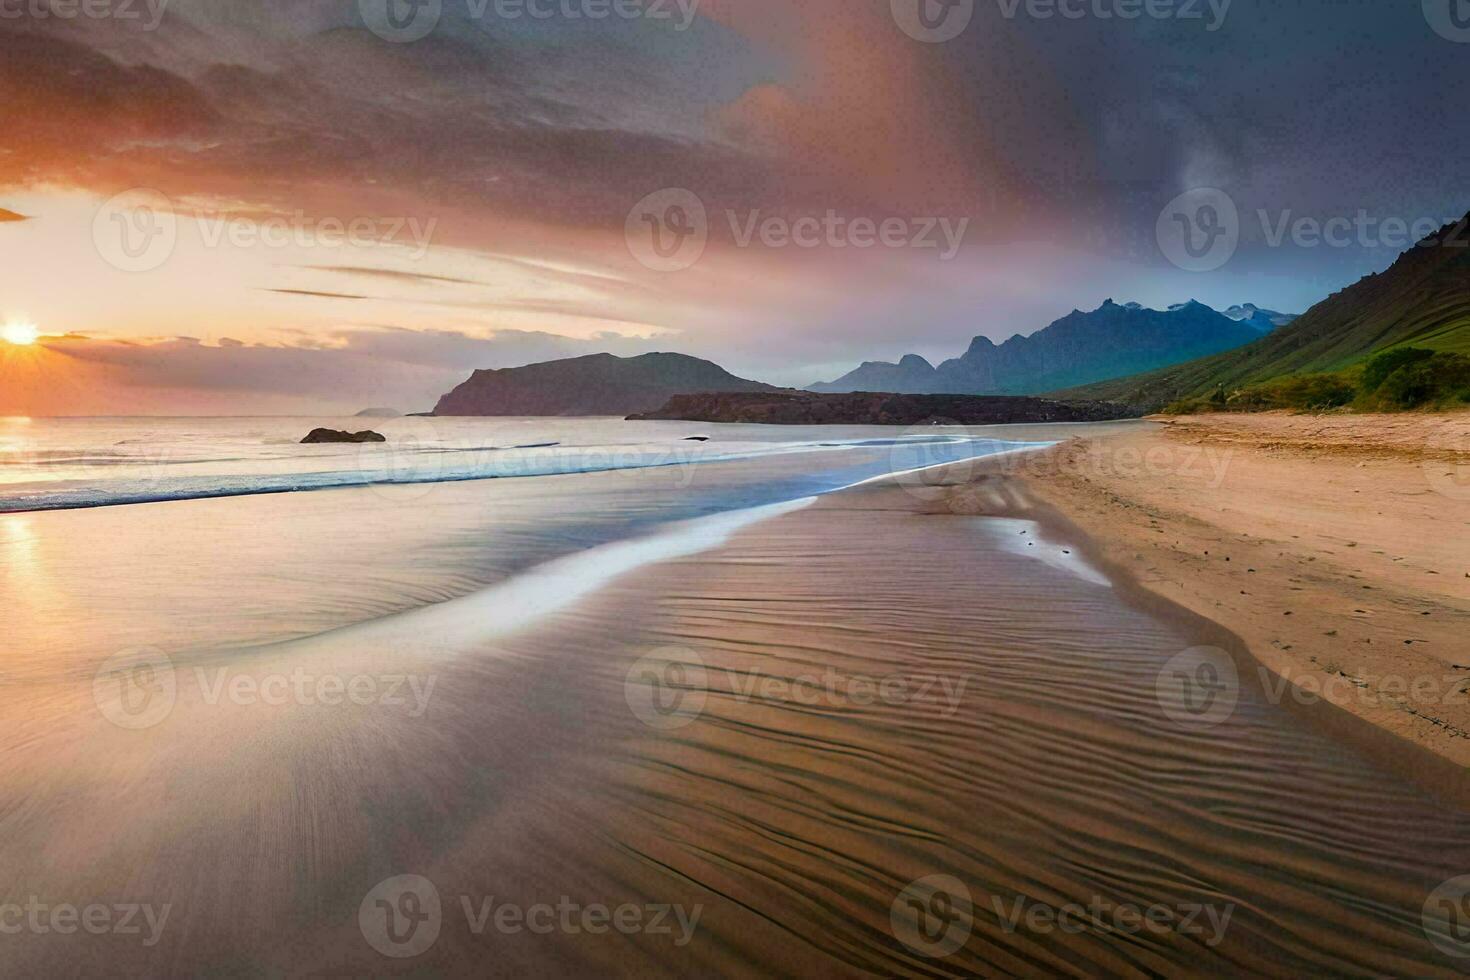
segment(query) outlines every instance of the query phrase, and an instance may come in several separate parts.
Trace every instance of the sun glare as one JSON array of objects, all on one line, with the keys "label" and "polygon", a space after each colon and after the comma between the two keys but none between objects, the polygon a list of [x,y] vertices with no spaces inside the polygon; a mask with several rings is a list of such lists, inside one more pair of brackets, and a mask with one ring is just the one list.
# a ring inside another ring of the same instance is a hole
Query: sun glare
[{"label": "sun glare", "polygon": [[32,323],[8,323],[0,331],[0,338],[9,344],[19,346],[27,346],[35,343],[39,337],[39,329]]}]

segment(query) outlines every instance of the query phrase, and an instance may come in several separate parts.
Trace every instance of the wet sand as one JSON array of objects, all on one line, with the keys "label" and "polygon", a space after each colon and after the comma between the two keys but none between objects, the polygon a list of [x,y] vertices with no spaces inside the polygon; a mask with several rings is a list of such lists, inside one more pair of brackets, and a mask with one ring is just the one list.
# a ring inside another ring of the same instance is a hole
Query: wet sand
[{"label": "wet sand", "polygon": [[[232,670],[258,679],[305,666],[317,674],[399,674],[434,680],[426,710],[211,703],[186,670],[168,723],[129,733],[97,719],[88,678],[22,688],[10,704],[65,723],[17,728],[14,710],[0,716],[28,749],[4,770],[0,846],[5,901],[168,903],[168,924],[153,947],[115,935],[6,935],[7,966],[17,972],[279,975],[1031,975],[1352,974],[1457,975],[1463,965],[1430,942],[1421,913],[1434,888],[1470,870],[1470,818],[1303,713],[1272,705],[1246,670],[1230,713],[1199,724],[1159,691],[1161,671],[1197,644],[1232,645],[1219,626],[1100,575],[1105,560],[1043,505],[1017,503],[1024,485],[993,469],[969,467],[855,488],[734,532],[725,544],[637,569],[509,634],[420,619],[406,639],[400,616],[231,658]],[[622,931],[573,911],[544,933],[495,915],[504,906],[628,909]],[[422,913],[426,947],[400,959],[379,952],[389,927]],[[380,884],[405,874],[431,881],[438,910],[393,888],[371,901]],[[1163,909],[1157,930],[1112,915],[1118,909]],[[1060,929],[1044,910],[1100,909]]]},{"label": "wet sand", "polygon": [[1462,767],[1470,765],[1470,438],[1470,415],[1320,416],[1274,414],[1186,417],[1076,441],[1012,468],[1033,497],[1058,509],[1100,545],[1100,554],[1157,595],[1220,623],[1239,637],[1274,680],[1287,682],[1285,701],[1310,705],[1324,700],[1384,731]]}]

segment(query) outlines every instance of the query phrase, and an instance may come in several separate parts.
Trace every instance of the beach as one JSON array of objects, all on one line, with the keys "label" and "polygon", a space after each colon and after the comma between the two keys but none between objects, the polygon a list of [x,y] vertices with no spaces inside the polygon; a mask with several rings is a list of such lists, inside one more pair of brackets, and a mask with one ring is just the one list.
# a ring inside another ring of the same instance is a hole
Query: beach
[{"label": "beach", "polygon": [[1020,475],[1034,500],[1052,506],[1097,543],[1101,557],[1153,594],[1206,617],[1234,633],[1273,678],[1287,683],[1280,698],[1286,704],[1330,704],[1460,767],[1470,765],[1470,663],[1465,642],[1470,620],[1470,415],[1320,416],[1273,414],[1171,418],[1099,440],[1077,440],[1028,460]]},{"label": "beach", "polygon": [[[1155,423],[967,429],[975,455],[940,460],[893,443],[927,433],[846,432],[841,440],[703,427],[715,444],[738,437],[741,458],[674,467],[179,500],[0,515],[10,631],[0,733],[15,748],[0,773],[1,904],[45,924],[3,940],[15,972],[324,975],[1054,975],[1357,974],[1458,975],[1461,945],[1431,899],[1470,867],[1470,814],[1313,707],[1280,703],[1255,673],[1247,634],[1170,596],[1114,555],[1123,521],[1087,533],[1047,466],[1080,448],[1173,438]],[[1237,670],[1204,712],[1172,680],[1179,665]],[[128,909],[138,932],[54,928],[56,909]],[[757,436],[816,448],[751,454]]]}]

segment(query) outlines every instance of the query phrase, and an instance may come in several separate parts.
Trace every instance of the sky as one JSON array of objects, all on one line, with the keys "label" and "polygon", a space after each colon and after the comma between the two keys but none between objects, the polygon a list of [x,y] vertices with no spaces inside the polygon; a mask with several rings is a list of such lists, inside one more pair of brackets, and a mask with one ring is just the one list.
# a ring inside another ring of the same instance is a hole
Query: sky
[{"label": "sky", "polygon": [[598,352],[678,351],[712,359],[744,377],[797,386],[838,377],[863,360],[958,356],[978,334],[1000,342],[1111,298],[1160,308],[1193,298],[1220,308],[1243,302],[1296,313],[1390,262],[1416,239],[1470,210],[1463,163],[1470,148],[1470,3],[1460,0],[417,0],[0,0],[0,414],[324,414],[381,406],[420,412],[473,371]]}]

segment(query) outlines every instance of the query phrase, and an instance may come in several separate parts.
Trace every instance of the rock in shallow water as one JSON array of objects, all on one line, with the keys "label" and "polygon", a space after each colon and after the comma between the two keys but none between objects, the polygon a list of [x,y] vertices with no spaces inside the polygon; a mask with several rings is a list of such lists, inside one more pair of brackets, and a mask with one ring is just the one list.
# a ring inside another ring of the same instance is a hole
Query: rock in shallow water
[{"label": "rock in shallow water", "polygon": [[376,432],[368,430],[354,433],[317,427],[302,440],[300,444],[337,443],[387,443],[386,437]]}]

